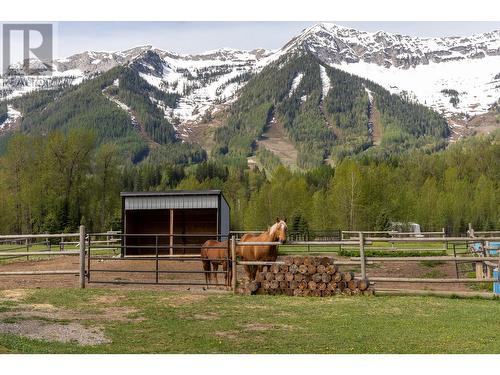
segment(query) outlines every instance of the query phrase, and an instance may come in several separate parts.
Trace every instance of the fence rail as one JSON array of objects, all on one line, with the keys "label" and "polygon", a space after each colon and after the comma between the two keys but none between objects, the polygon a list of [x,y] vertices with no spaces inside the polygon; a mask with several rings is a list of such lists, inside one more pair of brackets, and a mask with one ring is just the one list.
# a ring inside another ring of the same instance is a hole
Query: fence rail
[{"label": "fence rail", "polygon": [[[24,246],[18,246],[14,248],[10,248],[0,251],[0,259],[10,259],[22,257],[37,256],[46,256],[50,257],[57,256],[79,256],[79,269],[75,270],[34,270],[12,271],[4,271],[0,272],[0,276],[23,276],[46,275],[79,275],[79,288],[85,288],[85,258],[86,254],[85,237],[85,227],[80,225],[80,231],[76,233],[46,234],[31,234],[9,235],[0,235],[0,241],[4,242],[11,241],[24,241]],[[64,243],[63,239],[68,238],[73,239],[77,237],[78,241],[72,241],[71,243],[78,246],[79,250],[63,250],[64,246],[60,247],[60,251],[56,251],[52,249],[47,239],[54,238],[61,239],[61,243]],[[38,245],[47,245],[48,249],[39,249],[35,251],[29,251],[30,247]],[[47,242],[30,243],[31,239],[46,239]],[[14,251],[12,250],[23,249],[26,248],[26,251]]]},{"label": "fence rail", "polygon": [[0,235],[0,240],[19,240],[28,239],[49,238],[72,238],[79,237],[79,233],[62,233],[60,234],[31,234],[9,235]]},{"label": "fence rail", "polygon": [[[474,232],[479,237],[436,237],[443,232],[422,232],[432,237],[382,237],[379,234],[390,234],[394,233],[373,231],[365,232],[343,231],[341,236],[350,235],[349,239],[319,241],[253,242],[240,242],[236,236],[242,232],[231,232],[231,236],[227,242],[227,256],[218,260],[228,263],[227,270],[223,271],[160,269],[159,264],[167,261],[201,262],[200,254],[165,253],[165,250],[191,250],[200,248],[201,243],[162,243],[161,238],[179,238],[186,242],[191,238],[198,240],[209,237],[216,239],[229,237],[221,234],[124,234],[115,232],[95,233],[86,234],[85,227],[81,226],[79,233],[7,235],[0,235],[0,243],[11,243],[11,248],[0,250],[0,259],[29,256],[45,257],[62,256],[79,256],[79,269],[66,270],[22,271],[10,271],[0,272],[0,276],[41,275],[79,275],[79,286],[84,288],[86,283],[104,283],[109,281],[91,279],[92,272],[107,273],[156,274],[154,282],[128,282],[124,279],[116,282],[122,284],[132,283],[168,285],[206,285],[198,282],[188,283],[176,281],[163,281],[158,277],[163,274],[224,274],[231,278],[231,287],[236,291],[237,265],[258,265],[283,264],[284,262],[245,261],[236,259],[236,247],[252,246],[321,247],[328,248],[328,252],[337,252],[330,247],[338,246],[339,251],[346,249],[359,251],[359,256],[338,260],[334,263],[340,265],[360,267],[359,276],[372,282],[411,283],[458,283],[500,282],[499,278],[490,277],[492,268],[500,266],[500,250],[495,253],[487,253],[494,248],[485,244],[488,242],[500,241],[500,236],[486,236],[500,231]],[[383,262],[415,262],[418,261],[455,262],[457,269],[457,278],[368,277],[367,266]],[[131,268],[108,269],[91,264],[91,261],[110,260],[120,262],[137,260],[152,261],[153,268],[144,270]],[[450,251],[448,245],[452,245],[453,255],[399,256],[367,256],[366,251],[409,252]],[[462,263],[476,263],[476,279],[458,277],[458,266]],[[60,239],[63,246],[59,248],[37,249],[54,238]],[[464,247],[467,252],[476,243],[481,243],[481,253],[470,251],[464,256],[459,256],[456,249]],[[126,254],[126,248],[135,249],[151,250],[151,254]],[[148,244],[135,244],[128,241],[134,237],[148,238]],[[438,244],[437,247],[404,247],[410,244]],[[122,252],[119,256],[101,252],[118,249]],[[63,245],[74,245],[78,250],[65,250]],[[222,248],[217,245],[207,247],[208,251]],[[486,277],[482,274],[482,267],[489,267]],[[380,242],[392,244],[387,247],[381,246]],[[42,239],[46,241],[29,242]],[[400,243],[400,247],[393,246]],[[36,250],[29,250],[36,246]]]},{"label": "fence rail", "polygon": [[[205,283],[199,280],[162,280],[161,275],[217,275],[224,274],[229,279],[231,260],[229,256],[229,244],[226,245],[227,249],[226,257],[216,258],[220,262],[229,265],[223,271],[201,268],[203,258],[195,250],[200,250],[205,240],[227,238],[227,235],[210,233],[196,234],[183,233],[179,234],[161,233],[138,234],[132,233],[126,234],[90,233],[87,240],[88,255],[86,259],[86,274],[88,283],[167,285],[195,285],[226,286],[218,281]],[[194,262],[200,265],[200,269],[161,269],[161,265],[174,262]],[[119,263],[118,268],[111,269],[103,267],[92,261],[104,261]],[[101,250],[120,250],[120,256],[104,255]],[[210,246],[203,246],[209,253],[222,248],[220,244]],[[107,274],[125,274],[124,279],[113,279],[103,276]],[[134,261],[144,261],[148,263],[141,269],[134,268]],[[134,275],[154,275],[154,281],[149,281]],[[104,236],[113,243],[102,245]]]}]

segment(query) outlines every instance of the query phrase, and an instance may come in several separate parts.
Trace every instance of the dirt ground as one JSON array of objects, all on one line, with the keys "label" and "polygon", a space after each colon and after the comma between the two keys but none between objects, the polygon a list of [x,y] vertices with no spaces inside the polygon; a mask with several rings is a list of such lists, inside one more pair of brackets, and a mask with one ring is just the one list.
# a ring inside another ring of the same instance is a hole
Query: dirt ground
[{"label": "dirt ground", "polygon": [[[110,288],[137,289],[205,290],[205,276],[201,273],[172,273],[159,275],[159,282],[193,283],[202,285],[167,285],[129,284],[125,282],[155,282],[155,260],[124,260],[115,258],[102,261],[92,261],[89,288],[96,288],[103,287]],[[458,278],[454,262],[392,262],[387,262],[368,265],[367,270],[368,277],[400,277],[423,278]],[[47,275],[19,276],[0,276],[0,289],[13,289],[55,287],[78,287],[80,278],[76,275]],[[79,266],[79,258],[74,256],[60,256],[45,260],[22,260],[6,264],[0,264],[0,272],[31,270],[43,271],[52,270],[77,270]],[[471,291],[471,284],[405,283],[383,282],[377,282],[374,289],[405,289]],[[200,259],[184,261],[159,261],[159,270],[182,271],[202,271]],[[473,270],[470,264],[460,266],[459,278],[465,278],[465,273]],[[353,270],[359,277],[359,267],[353,266],[341,266],[341,271]],[[212,286],[208,289],[213,292],[228,290],[223,286]],[[239,266],[238,274],[240,282],[244,281],[244,271]],[[91,283],[96,281],[103,282],[107,281],[122,282],[124,284]],[[132,272],[115,272],[120,270],[149,271],[148,273]],[[224,281],[224,274],[218,274],[218,281],[221,285]],[[102,272],[97,270],[116,271],[114,272]]]},{"label": "dirt ground", "polygon": [[120,306],[116,306],[125,297],[120,295],[102,296],[95,297],[89,302],[89,306],[98,309],[91,313],[59,307],[46,303],[28,303],[23,301],[35,291],[31,289],[5,289],[0,291],[0,302],[13,303],[15,307],[8,308],[0,311],[0,332],[28,338],[62,342],[63,343],[75,342],[81,345],[94,345],[110,343],[111,341],[104,333],[103,325],[109,321],[134,322],[144,320],[136,308]]},{"label": "dirt ground", "polygon": [[282,124],[273,118],[273,119],[269,124],[262,136],[257,142],[260,147],[263,147],[278,156],[283,163],[288,166],[293,167],[297,167],[297,161],[298,153],[295,147],[289,139]]},{"label": "dirt ground", "polygon": [[451,135],[449,139],[450,142],[455,142],[461,138],[470,136],[476,134],[490,134],[500,128],[500,124],[497,118],[498,114],[494,111],[490,111],[484,114],[474,116],[468,120],[460,118],[452,118],[448,121],[451,129]]}]

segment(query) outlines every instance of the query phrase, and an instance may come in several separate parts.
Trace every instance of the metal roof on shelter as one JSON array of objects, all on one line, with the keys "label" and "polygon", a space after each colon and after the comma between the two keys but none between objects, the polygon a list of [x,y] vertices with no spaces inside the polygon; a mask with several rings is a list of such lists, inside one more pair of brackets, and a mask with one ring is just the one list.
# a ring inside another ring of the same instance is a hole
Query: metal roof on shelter
[{"label": "metal roof on shelter", "polygon": [[163,191],[159,192],[155,191],[141,192],[121,192],[121,197],[138,196],[156,196],[179,195],[221,195],[223,191],[219,190],[169,190],[167,191]]},{"label": "metal roof on shelter", "polygon": [[[124,206],[125,210],[169,209],[206,209],[219,208],[220,204],[228,204],[220,190],[171,190],[162,192],[122,192],[121,195],[124,200]],[[224,203],[218,201],[220,196]]]}]

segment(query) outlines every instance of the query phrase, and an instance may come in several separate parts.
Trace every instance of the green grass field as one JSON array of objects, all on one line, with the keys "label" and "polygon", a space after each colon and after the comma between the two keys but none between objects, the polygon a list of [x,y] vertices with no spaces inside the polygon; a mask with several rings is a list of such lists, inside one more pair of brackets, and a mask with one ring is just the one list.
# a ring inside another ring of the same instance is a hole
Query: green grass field
[{"label": "green grass field", "polygon": [[0,352],[7,353],[500,353],[500,320],[498,314],[500,307],[498,300],[464,299],[429,297],[357,297],[303,298],[280,296],[236,296],[229,294],[204,294],[158,291],[135,291],[96,289],[37,289],[22,293],[13,298],[0,290],[0,327],[33,319],[42,312],[50,312],[40,318],[44,324],[62,326],[76,322],[87,328],[98,327],[111,342],[93,346],[87,346],[28,338],[12,334],[0,333]]}]

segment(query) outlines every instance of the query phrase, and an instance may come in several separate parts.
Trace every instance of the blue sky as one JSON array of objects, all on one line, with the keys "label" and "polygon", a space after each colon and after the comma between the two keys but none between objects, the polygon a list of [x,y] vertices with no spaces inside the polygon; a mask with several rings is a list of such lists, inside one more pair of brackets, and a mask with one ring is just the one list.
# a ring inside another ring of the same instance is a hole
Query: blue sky
[{"label": "blue sky", "polygon": [[[279,48],[303,29],[315,23],[313,22],[286,22],[281,22],[61,22],[57,23],[56,56],[63,57],[86,50],[105,51],[117,51],[140,45],[150,44],[159,48],[180,53],[195,53],[223,47],[228,47],[242,49],[266,48],[271,49]],[[458,35],[462,36],[500,29],[500,22],[388,22],[342,22],[330,21],[338,24],[368,31],[376,31],[380,30],[418,36],[443,36]]]}]

